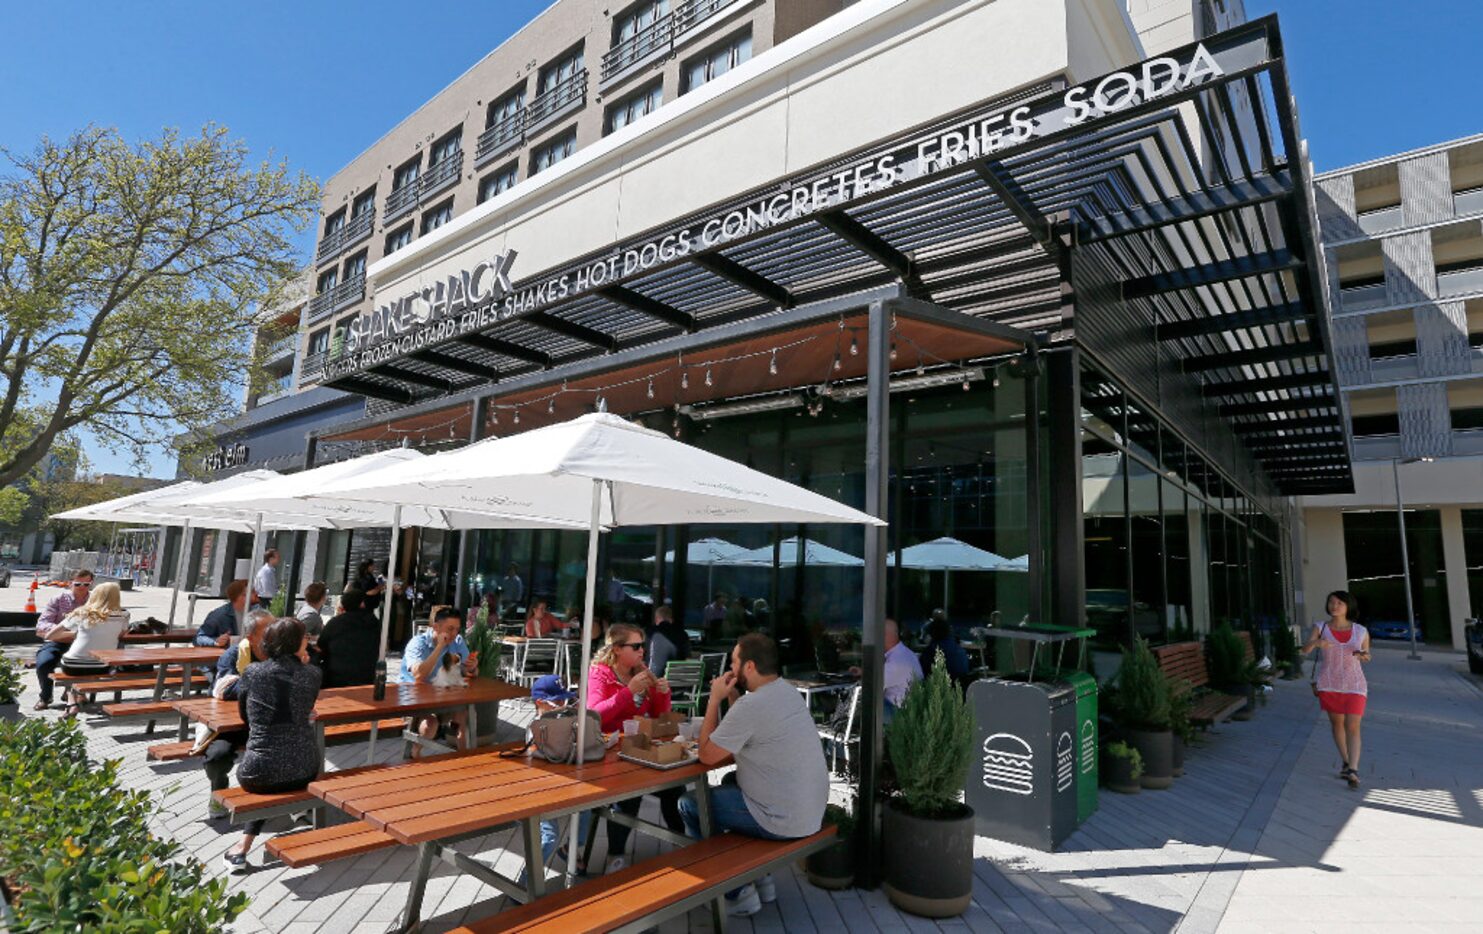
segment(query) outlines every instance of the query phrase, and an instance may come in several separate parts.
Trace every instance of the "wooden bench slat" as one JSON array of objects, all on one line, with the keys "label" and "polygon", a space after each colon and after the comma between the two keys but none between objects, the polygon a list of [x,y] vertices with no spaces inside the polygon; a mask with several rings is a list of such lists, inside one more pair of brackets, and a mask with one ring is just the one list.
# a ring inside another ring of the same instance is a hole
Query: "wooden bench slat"
[{"label": "wooden bench slat", "polygon": [[809,837],[786,841],[769,841],[729,833],[718,835],[631,866],[617,873],[596,879],[457,929],[455,934],[494,934],[498,932],[522,932],[526,934],[574,934],[578,932],[602,932],[646,918],[658,908],[674,904],[782,860],[794,853],[802,855],[835,834],[832,825]]},{"label": "wooden bench slat", "polygon": [[[342,799],[333,795],[327,796],[326,800],[356,817],[368,811],[378,811],[425,799],[425,785],[412,778],[375,786],[371,794],[364,791],[352,798],[350,804],[342,804]],[[445,779],[439,780],[439,789],[450,796],[488,788],[493,782],[507,788],[528,787],[530,779],[519,783],[501,782],[499,777],[501,773],[490,770],[484,770],[477,773],[464,776],[455,781]],[[550,787],[548,783],[540,787]]]},{"label": "wooden bench slat", "polygon": [[[195,746],[194,741],[184,741],[158,744],[147,747],[146,754],[150,760],[163,762],[178,761],[189,757],[190,750]],[[368,737],[370,732],[370,724],[340,724],[326,728],[326,742],[348,742]],[[399,720],[381,721],[380,730],[398,729],[403,721]],[[348,774],[361,770],[345,770],[331,774],[335,775]]]},{"label": "wooden bench slat", "polygon": [[150,760],[165,762],[177,761],[189,758],[191,749],[195,746],[193,741],[184,741],[151,745],[146,749],[147,756]]},{"label": "wooden bench slat", "polygon": [[296,868],[369,853],[396,845],[396,841],[387,834],[358,822],[298,833],[277,835],[266,844],[265,850],[291,868]]},{"label": "wooden bench slat", "polygon": [[[213,798],[234,812],[246,812],[305,801],[316,801],[315,796],[306,789],[296,791],[273,793],[253,793],[239,786],[213,791]],[[343,770],[326,774],[341,775],[348,775],[385,769],[390,766],[378,764]]]},{"label": "wooden bench slat", "polygon": [[104,715],[111,718],[143,716],[169,716],[175,713],[172,701],[126,701],[117,703],[105,704],[101,708]]}]

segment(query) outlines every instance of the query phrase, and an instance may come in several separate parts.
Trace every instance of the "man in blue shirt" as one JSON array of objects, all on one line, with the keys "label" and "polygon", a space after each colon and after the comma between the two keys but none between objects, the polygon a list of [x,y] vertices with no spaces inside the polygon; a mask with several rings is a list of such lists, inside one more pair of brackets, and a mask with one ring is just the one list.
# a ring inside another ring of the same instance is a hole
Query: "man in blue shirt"
[{"label": "man in blue shirt", "polygon": [[[404,649],[400,673],[402,682],[432,683],[444,665],[446,656],[456,657],[465,677],[471,677],[477,673],[478,653],[471,652],[461,636],[462,615],[455,607],[445,607],[438,610],[429,629],[413,636]],[[427,740],[434,740],[438,735],[442,720],[446,719],[453,732],[461,736],[464,729],[464,711],[461,707],[456,710],[430,714],[423,717],[418,727],[419,734]],[[420,747],[413,747],[414,758],[419,757]]]},{"label": "man in blue shirt", "polygon": [[247,585],[246,580],[234,580],[226,588],[226,603],[209,613],[199,628],[194,641],[195,645],[205,647],[228,647],[232,638],[238,634],[238,621],[245,609]]}]

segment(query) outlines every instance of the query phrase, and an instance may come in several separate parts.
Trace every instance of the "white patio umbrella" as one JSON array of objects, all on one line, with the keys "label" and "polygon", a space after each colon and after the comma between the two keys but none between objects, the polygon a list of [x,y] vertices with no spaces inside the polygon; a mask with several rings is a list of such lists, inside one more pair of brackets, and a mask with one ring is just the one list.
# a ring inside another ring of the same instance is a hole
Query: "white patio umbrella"
[{"label": "white patio umbrella", "polygon": [[[600,412],[507,438],[492,439],[412,463],[391,467],[363,479],[348,481],[335,497],[487,512],[553,522],[582,522],[589,530],[582,646],[583,675],[590,664],[599,536],[605,527],[697,523],[840,523],[885,525],[880,520],[812,492],[608,414]],[[585,742],[586,716],[578,716],[578,762]],[[579,680],[579,710],[587,707],[587,677]],[[577,822],[572,822],[569,852],[577,853]]]},{"label": "white patio umbrella", "polygon": [[[901,567],[929,571],[940,570],[944,572],[944,610],[948,606],[950,598],[950,575],[956,571],[989,571],[1002,569],[1009,564],[1009,560],[997,554],[974,546],[952,537],[944,536],[930,541],[907,547],[901,551]],[[888,564],[894,564],[896,556],[894,551],[888,554]]]},{"label": "white patio umbrella", "polygon": [[1007,560],[1004,565],[993,569],[998,571],[1027,573],[1029,569],[1029,556],[1026,554],[1013,559]]},{"label": "white patio umbrella", "polygon": [[[196,508],[245,515],[275,514],[294,515],[335,528],[390,527],[392,532],[387,568],[389,574],[394,567],[401,528],[413,526],[449,530],[489,528],[516,528],[551,527],[551,523],[534,522],[526,519],[385,501],[354,501],[329,496],[352,482],[362,482],[388,467],[426,462],[427,456],[413,449],[397,448],[330,464],[293,474],[279,475],[259,482],[207,491],[200,488],[187,498]],[[379,660],[386,657],[392,599],[383,601]],[[570,528],[584,528],[581,523],[566,523]]]},{"label": "white patio umbrella", "polygon": [[[714,593],[713,580],[714,568],[718,566],[750,566],[750,550],[716,537],[707,537],[689,543],[686,556],[686,564],[707,568],[707,595]],[[666,564],[674,564],[676,551],[672,549],[665,554]],[[647,563],[654,563],[658,556],[649,556],[642,560]]]},{"label": "white patio umbrella", "polygon": [[[841,567],[864,567],[863,559],[811,539],[800,539],[795,536],[780,541],[777,551],[779,567],[799,564],[800,548],[802,549],[802,563],[807,565]],[[769,545],[749,550],[741,563],[755,567],[772,567],[775,549]]]}]

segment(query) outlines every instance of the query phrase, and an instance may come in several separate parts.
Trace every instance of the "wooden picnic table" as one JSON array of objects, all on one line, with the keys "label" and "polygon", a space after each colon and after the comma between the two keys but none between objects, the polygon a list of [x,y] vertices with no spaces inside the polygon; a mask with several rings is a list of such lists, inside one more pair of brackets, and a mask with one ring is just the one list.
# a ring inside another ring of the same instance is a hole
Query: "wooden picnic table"
[{"label": "wooden picnic table", "polygon": [[167,666],[175,664],[181,665],[181,697],[185,698],[190,695],[192,672],[195,667],[207,668],[214,666],[225,650],[219,647],[175,646],[146,645],[112,650],[94,650],[91,654],[109,666],[154,666],[156,670],[156,682],[152,696],[153,701],[160,701],[166,688]]},{"label": "wooden picnic table", "polygon": [[[403,844],[420,848],[417,867],[401,921],[403,931],[420,923],[421,903],[434,857],[474,876],[523,904],[545,895],[545,869],[540,846],[539,823],[681,785],[694,785],[703,837],[711,835],[707,767],[699,762],[664,771],[619,759],[614,749],[601,760],[579,766],[551,763],[529,754],[518,756],[489,750],[458,753],[344,776],[327,775],[309,784],[309,793]],[[525,858],[525,886],[499,873],[492,867],[452,848],[453,844],[512,823],[520,826]],[[608,818],[681,846],[693,841],[647,821],[616,813]]]},{"label": "wooden picnic table", "polygon": [[120,645],[161,644],[182,643],[187,645],[192,644],[199,630],[192,628],[175,628],[168,629],[163,632],[126,633],[120,636]]},{"label": "wooden picnic table", "polygon": [[[475,705],[529,696],[528,691],[498,679],[473,678],[462,688],[445,688],[423,683],[388,683],[384,699],[376,701],[372,684],[324,689],[319,694],[312,714],[321,751],[324,747],[324,727],[329,724],[368,722],[372,724],[367,764],[374,761],[374,749],[380,720],[466,706],[468,717],[464,732],[466,748],[474,748],[478,735]],[[198,722],[217,732],[241,731],[247,728],[236,701],[206,698],[177,700],[172,706],[181,714],[179,739],[187,740],[190,722]]]}]

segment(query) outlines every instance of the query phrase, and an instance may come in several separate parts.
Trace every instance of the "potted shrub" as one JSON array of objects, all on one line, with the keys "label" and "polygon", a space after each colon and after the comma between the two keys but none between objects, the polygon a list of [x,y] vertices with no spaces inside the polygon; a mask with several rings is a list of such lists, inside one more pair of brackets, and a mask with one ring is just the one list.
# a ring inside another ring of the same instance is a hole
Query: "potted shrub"
[{"label": "potted shrub", "polygon": [[824,823],[835,827],[837,832],[836,842],[826,849],[810,854],[805,861],[805,872],[810,882],[817,887],[834,890],[849,888],[853,885],[855,873],[855,850],[853,844],[855,818],[852,809],[832,804],[826,808]]},{"label": "potted shrub", "polygon": [[1296,679],[1301,677],[1301,658],[1298,653],[1297,641],[1290,627],[1284,624],[1279,626],[1273,633],[1273,646],[1276,663],[1285,679]]},{"label": "potted shrub", "polygon": [[[474,624],[467,634],[465,641],[471,651],[478,653],[478,664],[477,677],[496,679],[500,672],[500,653],[502,645],[493,627],[489,626],[489,607],[481,602]],[[485,702],[475,706],[478,729],[478,744],[482,745],[492,741],[498,731],[498,702]]]},{"label": "potted shrub", "polygon": [[1180,681],[1171,683],[1170,688],[1170,725],[1173,736],[1172,774],[1176,777],[1182,776],[1184,772],[1184,759],[1187,748],[1194,743],[1195,730],[1190,718],[1191,710],[1191,692],[1188,687],[1188,682]]},{"label": "potted shrub", "polygon": [[1120,715],[1128,743],[1138,750],[1143,763],[1142,786],[1151,789],[1169,788],[1173,779],[1173,758],[1169,685],[1146,641],[1138,636],[1132,647],[1124,650],[1122,666],[1118,678]]},{"label": "potted shrub", "polygon": [[973,742],[974,720],[963,694],[948,673],[941,651],[929,675],[912,685],[885,736],[898,790],[885,808],[882,833],[884,845],[884,887],[891,901],[903,910],[926,917],[954,917],[965,911],[971,901],[973,874],[974,813],[962,800]]},{"label": "potted shrub", "polygon": [[1112,791],[1125,794],[1137,794],[1141,788],[1140,780],[1143,769],[1142,759],[1137,749],[1122,741],[1105,744],[1102,749],[1101,775],[1107,787]]}]

